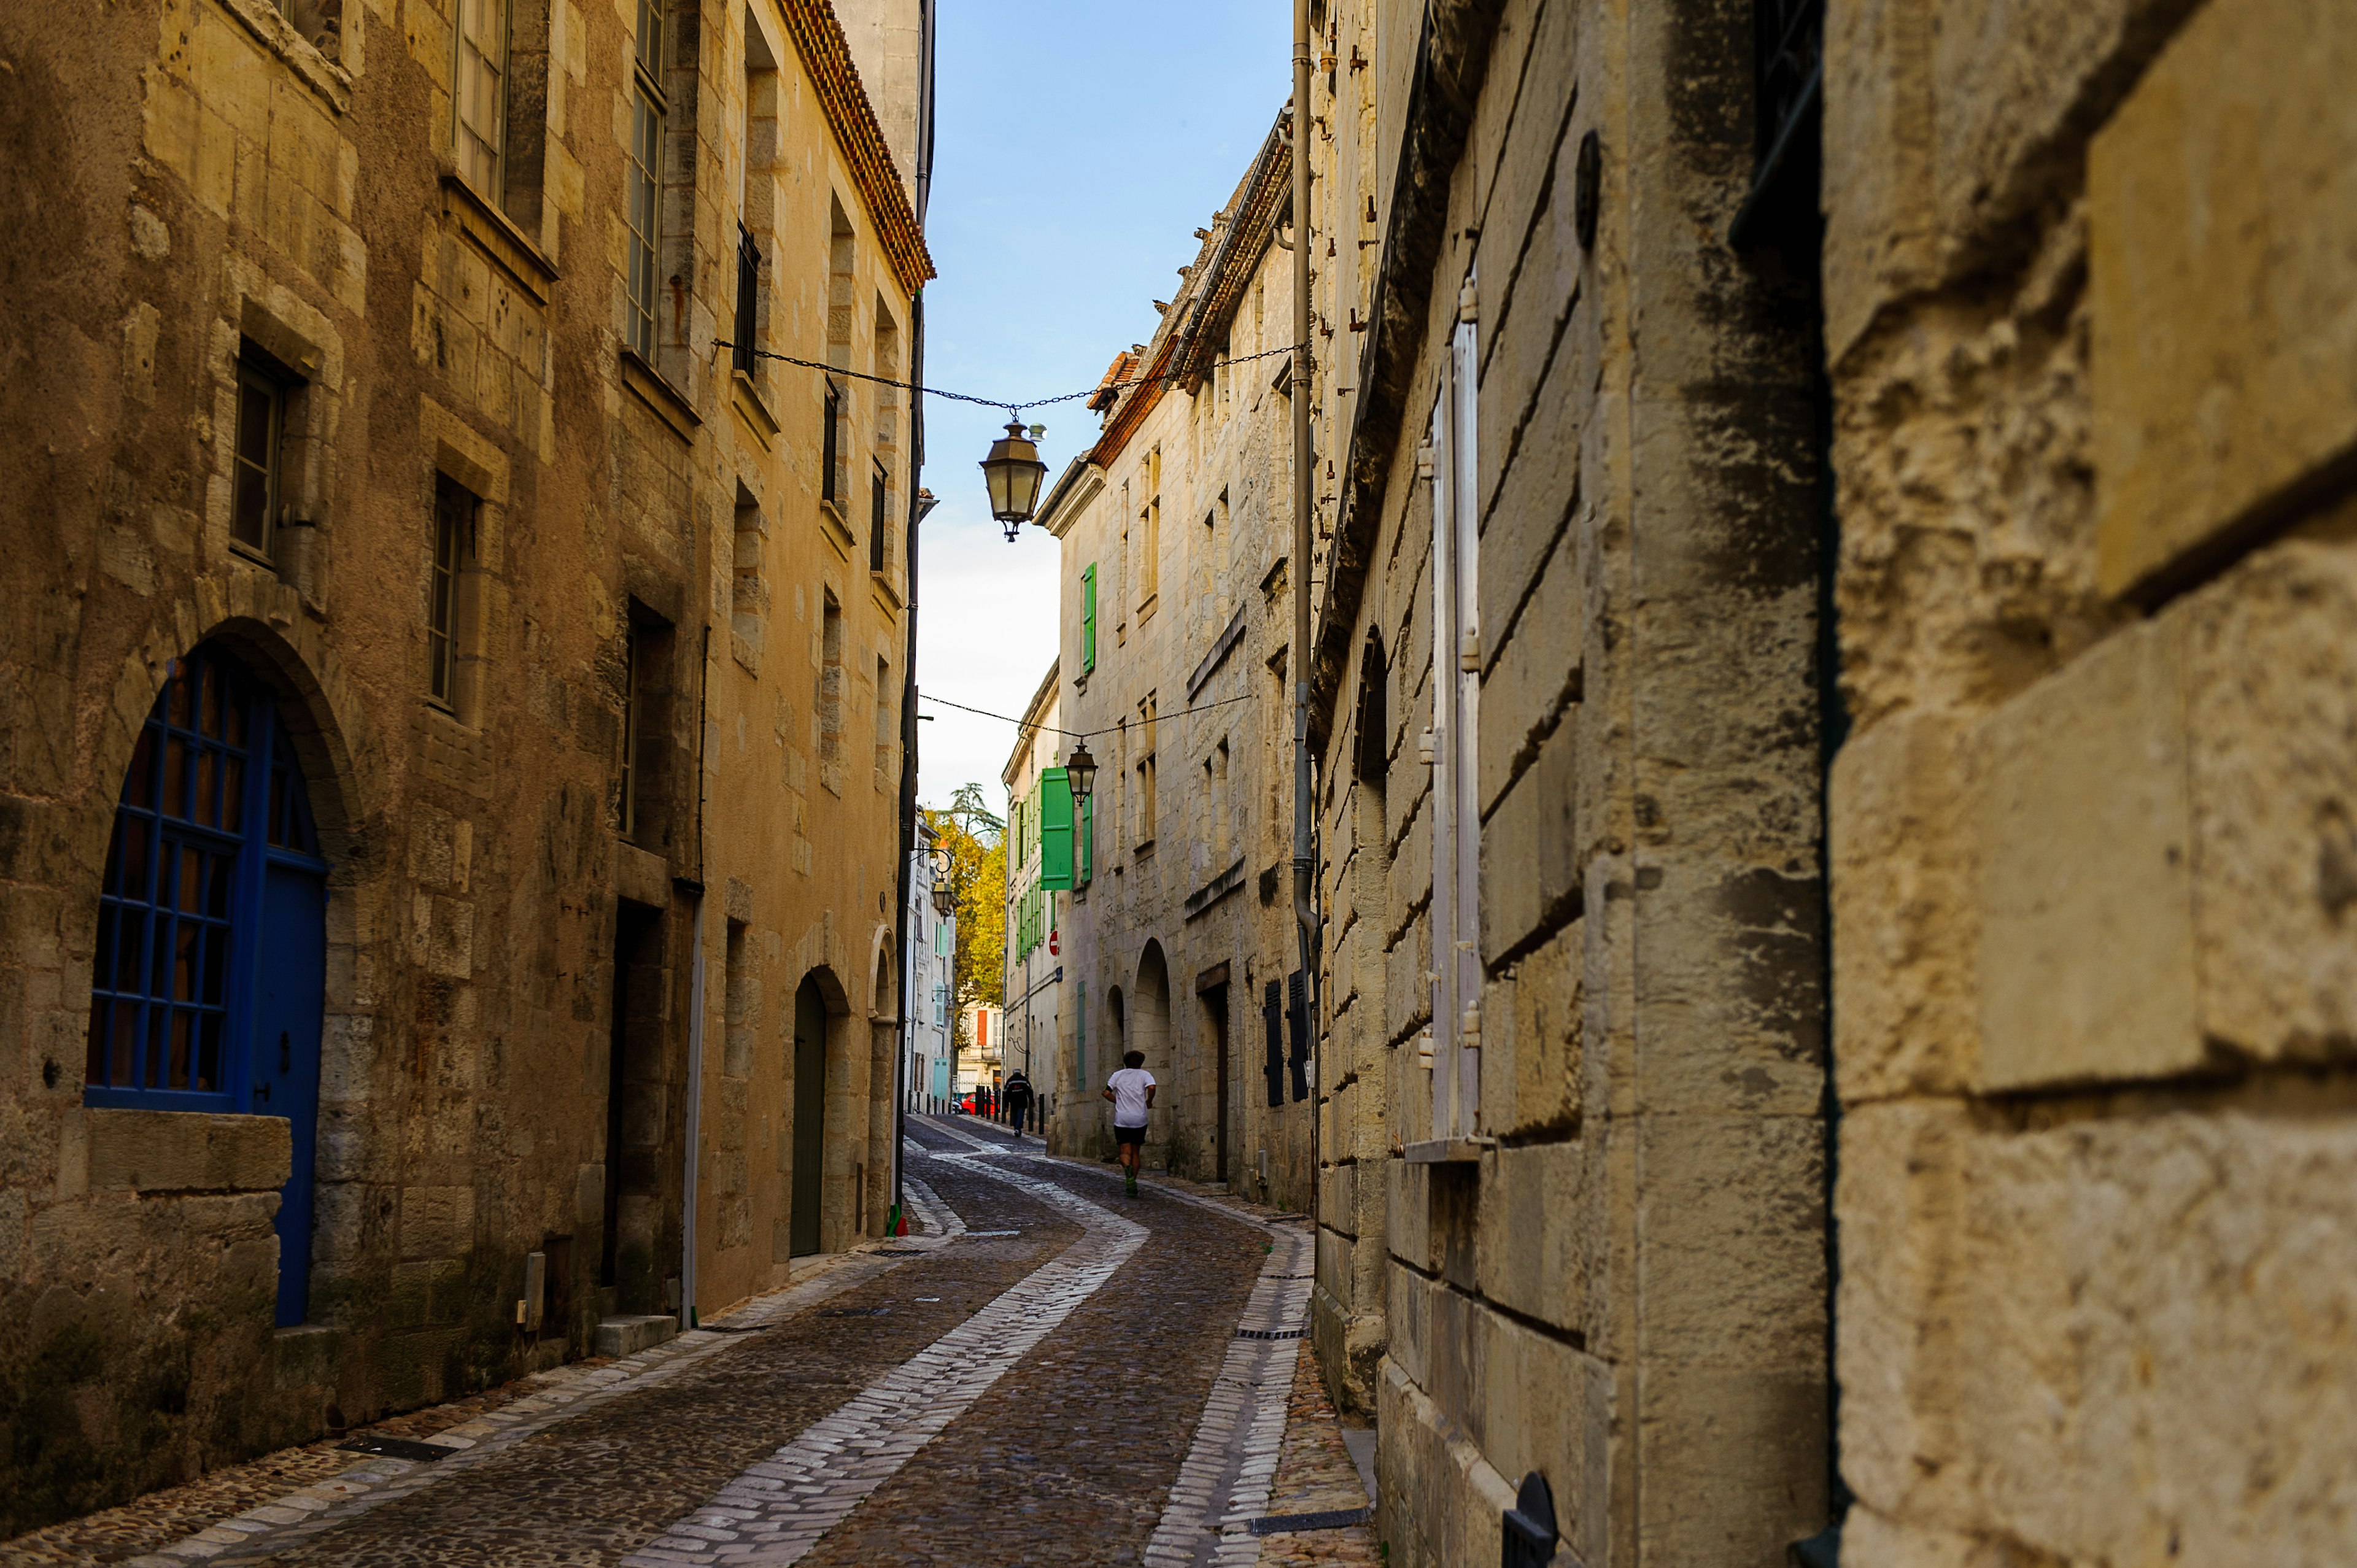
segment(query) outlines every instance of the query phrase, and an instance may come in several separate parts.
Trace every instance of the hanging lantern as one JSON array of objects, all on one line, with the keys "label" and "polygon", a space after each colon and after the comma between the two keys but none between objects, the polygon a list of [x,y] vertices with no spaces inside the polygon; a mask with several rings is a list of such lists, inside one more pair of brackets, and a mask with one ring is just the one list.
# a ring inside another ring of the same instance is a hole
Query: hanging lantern
[{"label": "hanging lantern", "polygon": [[1088,799],[1098,765],[1082,739],[1077,744],[1064,764],[1071,795],[1076,804]]},{"label": "hanging lantern", "polygon": [[1020,419],[1010,419],[1004,437],[993,444],[988,456],[979,465],[984,468],[994,518],[1005,526],[1009,542],[1018,539],[1021,526],[1032,518],[1048,466],[1039,458],[1036,444],[1026,434]]},{"label": "hanging lantern", "polygon": [[937,843],[929,851],[929,858],[933,874],[931,898],[937,914],[942,920],[951,918],[958,906],[958,898],[950,880],[953,868],[953,859],[947,846]]}]

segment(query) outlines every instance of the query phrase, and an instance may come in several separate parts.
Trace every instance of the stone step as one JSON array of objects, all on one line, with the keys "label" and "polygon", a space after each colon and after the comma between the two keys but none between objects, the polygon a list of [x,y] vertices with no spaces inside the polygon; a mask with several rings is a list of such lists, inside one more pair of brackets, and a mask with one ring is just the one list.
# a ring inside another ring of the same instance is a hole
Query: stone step
[{"label": "stone step", "polygon": [[619,1316],[600,1320],[595,1334],[595,1352],[601,1357],[619,1358],[629,1356],[668,1341],[678,1335],[678,1319],[674,1315],[653,1316]]}]

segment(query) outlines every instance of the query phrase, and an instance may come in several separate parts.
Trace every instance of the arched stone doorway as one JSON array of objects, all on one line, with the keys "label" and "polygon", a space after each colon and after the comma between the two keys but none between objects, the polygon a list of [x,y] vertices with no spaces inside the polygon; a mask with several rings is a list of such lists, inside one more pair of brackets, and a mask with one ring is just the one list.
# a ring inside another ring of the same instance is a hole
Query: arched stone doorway
[{"label": "arched stone doorway", "polygon": [[325,914],[328,874],[303,768],[277,698],[240,655],[216,639],[176,660],[136,740],[117,803],[99,900],[83,1101],[91,1106],[273,1116],[289,1122],[292,1161],[275,1222],[280,1247],[274,1319],[285,1327],[307,1316],[327,946]]},{"label": "arched stone doorway", "polygon": [[1127,1048],[1144,1052],[1146,1069],[1162,1078],[1168,1072],[1170,1040],[1169,990],[1166,958],[1157,940],[1149,940],[1144,949],[1131,997]]}]

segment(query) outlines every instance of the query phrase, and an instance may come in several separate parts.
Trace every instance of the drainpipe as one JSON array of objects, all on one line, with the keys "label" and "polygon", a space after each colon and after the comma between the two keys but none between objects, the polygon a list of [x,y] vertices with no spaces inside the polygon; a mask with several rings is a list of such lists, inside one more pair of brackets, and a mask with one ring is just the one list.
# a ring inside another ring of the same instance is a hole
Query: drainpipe
[{"label": "drainpipe", "polygon": [[[1310,280],[1309,138],[1308,134],[1310,79],[1308,0],[1294,0],[1293,104],[1291,117],[1296,353],[1292,381],[1295,500],[1292,660],[1295,738],[1294,908],[1304,983],[1307,1031],[1315,1021],[1315,956],[1320,934],[1312,892],[1311,770],[1308,745],[1310,607],[1309,604],[1313,495],[1310,403],[1312,393]],[[1314,1227],[1318,1218],[1318,1086],[1322,1083],[1318,1047],[1312,1033],[1310,1211]]]},{"label": "drainpipe", "polygon": [[702,907],[705,892],[705,732],[711,632],[708,623],[702,633],[695,767],[698,794],[695,830],[696,870],[694,878],[674,877],[674,891],[688,895],[691,923],[691,995],[689,1021],[680,1310],[686,1328],[697,1327],[696,1288],[696,1210],[698,1188],[705,981]]}]

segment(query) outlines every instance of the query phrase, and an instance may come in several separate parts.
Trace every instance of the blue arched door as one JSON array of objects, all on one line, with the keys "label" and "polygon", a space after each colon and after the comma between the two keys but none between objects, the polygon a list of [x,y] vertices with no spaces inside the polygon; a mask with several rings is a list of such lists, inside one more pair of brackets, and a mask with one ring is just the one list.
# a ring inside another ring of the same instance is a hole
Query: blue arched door
[{"label": "blue arched door", "polygon": [[86,1073],[85,1103],[154,1110],[241,1112],[285,1117],[290,1123],[294,1162],[275,1224],[281,1242],[276,1317],[281,1326],[303,1322],[307,1311],[324,986],[326,874],[302,773],[270,695],[228,650],[209,642],[178,661],[137,741],[120,799],[102,888]]}]

